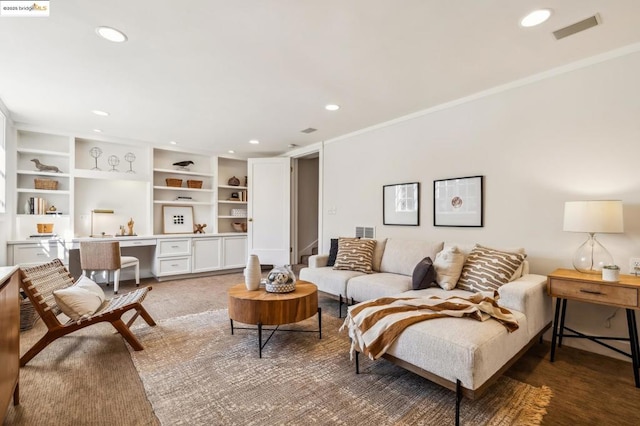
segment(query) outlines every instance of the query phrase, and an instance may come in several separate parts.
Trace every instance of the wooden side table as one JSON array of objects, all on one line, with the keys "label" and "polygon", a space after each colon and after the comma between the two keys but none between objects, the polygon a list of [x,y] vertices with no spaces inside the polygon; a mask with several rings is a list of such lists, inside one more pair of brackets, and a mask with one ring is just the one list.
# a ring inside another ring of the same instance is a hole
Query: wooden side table
[{"label": "wooden side table", "polygon": [[[305,281],[297,281],[294,292],[284,293],[268,293],[263,287],[254,291],[248,291],[244,283],[235,285],[228,290],[228,308],[232,335],[235,328],[242,329],[244,327],[234,327],[234,320],[246,324],[257,325],[259,358],[261,358],[262,350],[276,330],[299,332],[318,332],[320,340],[322,335],[321,309],[318,305],[317,287],[313,284]],[[318,313],[318,330],[303,330],[279,329],[280,325],[296,323],[311,317]],[[263,344],[262,337],[263,325],[276,325],[274,329],[264,329],[272,332]]]},{"label": "wooden side table", "polygon": [[[561,347],[563,338],[585,338],[631,358],[636,388],[640,388],[640,348],[636,318],[634,311],[640,309],[640,277],[629,275],[620,275],[620,280],[616,282],[603,281],[600,275],[585,274],[575,270],[563,269],[558,269],[548,275],[547,290],[549,296],[557,298],[556,303],[550,361],[554,362],[556,343]],[[566,309],[568,300],[573,300],[623,308],[626,309],[629,338],[623,338],[607,336],[594,336],[585,334],[569,328],[565,326]],[[629,341],[631,353],[625,352],[606,343],[607,340]],[[565,329],[573,334],[565,335]]]}]

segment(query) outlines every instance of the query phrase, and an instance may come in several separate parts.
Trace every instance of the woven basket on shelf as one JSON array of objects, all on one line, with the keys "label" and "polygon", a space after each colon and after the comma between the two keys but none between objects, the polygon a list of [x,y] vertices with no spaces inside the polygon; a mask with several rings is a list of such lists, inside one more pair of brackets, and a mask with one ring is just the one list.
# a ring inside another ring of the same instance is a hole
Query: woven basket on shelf
[{"label": "woven basket on shelf", "polygon": [[203,181],[199,180],[187,180],[187,184],[188,188],[195,188],[199,189],[202,188]]},{"label": "woven basket on shelf", "polygon": [[167,186],[172,187],[181,187],[182,185],[182,179],[168,178],[166,178],[166,182]]},{"label": "woven basket on shelf", "polygon": [[35,189],[50,190],[57,190],[58,188],[58,181],[51,179],[47,179],[35,178],[34,181]]}]

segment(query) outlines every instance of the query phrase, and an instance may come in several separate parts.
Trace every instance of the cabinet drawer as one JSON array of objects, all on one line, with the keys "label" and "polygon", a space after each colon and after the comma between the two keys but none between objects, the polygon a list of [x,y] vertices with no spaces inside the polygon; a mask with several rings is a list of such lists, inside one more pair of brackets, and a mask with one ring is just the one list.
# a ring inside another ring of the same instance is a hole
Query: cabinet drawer
[{"label": "cabinet drawer", "polygon": [[13,251],[14,256],[13,261],[15,265],[19,265],[48,262],[58,257],[65,262],[64,249],[58,246],[58,244],[51,244],[49,245],[22,245],[14,246]]},{"label": "cabinet drawer", "polygon": [[157,275],[161,276],[191,273],[191,257],[178,257],[176,258],[166,258],[157,260]]},{"label": "cabinet drawer", "polygon": [[158,240],[158,243],[156,247],[156,257],[178,256],[191,254],[191,239],[182,239],[178,240]]},{"label": "cabinet drawer", "polygon": [[627,307],[638,307],[638,293],[637,289],[597,283],[579,282],[552,278],[550,281],[550,295],[554,297],[564,298]]}]

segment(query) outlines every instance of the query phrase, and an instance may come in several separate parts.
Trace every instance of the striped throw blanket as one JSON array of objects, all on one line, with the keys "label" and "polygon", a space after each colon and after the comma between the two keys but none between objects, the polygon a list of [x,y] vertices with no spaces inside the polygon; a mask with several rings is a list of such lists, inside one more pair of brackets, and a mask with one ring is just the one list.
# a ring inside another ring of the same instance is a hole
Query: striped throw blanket
[{"label": "striped throw blanket", "polygon": [[340,332],[347,326],[352,343],[351,348],[351,356],[355,350],[362,352],[374,360],[383,355],[405,328],[415,323],[426,320],[444,317],[466,317],[481,321],[493,318],[505,326],[509,333],[518,329],[518,324],[510,310],[498,306],[496,298],[487,297],[479,292],[467,298],[453,297],[444,299],[434,296],[422,298],[396,298],[386,297],[360,303],[351,307]]}]

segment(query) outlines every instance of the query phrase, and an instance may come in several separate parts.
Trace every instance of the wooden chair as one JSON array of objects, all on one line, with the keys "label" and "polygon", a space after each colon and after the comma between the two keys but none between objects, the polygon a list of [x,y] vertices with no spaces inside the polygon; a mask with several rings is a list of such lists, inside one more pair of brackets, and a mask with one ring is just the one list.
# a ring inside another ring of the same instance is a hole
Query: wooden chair
[{"label": "wooden chair", "polygon": [[[53,261],[43,264],[31,267],[20,268],[21,280],[21,287],[48,328],[47,333],[23,355],[20,361],[20,367],[24,366],[35,356],[56,339],[80,329],[101,322],[110,322],[136,352],[144,348],[129,328],[139,314],[151,327],[156,325],[153,319],[141,304],[147,293],[153,288],[149,286],[140,288],[105,301],[97,311],[88,318],[77,321],[70,320],[63,324],[58,318],[61,312],[52,293],[56,290],[66,288],[74,284],[73,278],[59,259],[54,259]],[[135,311],[133,317],[125,324],[121,317],[131,310]]]},{"label": "wooden chair", "polygon": [[121,256],[119,241],[89,241],[80,243],[80,262],[83,275],[87,276],[87,271],[103,271],[114,272],[114,294],[118,294],[120,274],[121,269],[129,267],[135,267],[135,276],[136,286],[140,284],[139,261],[136,257],[130,256]]}]

